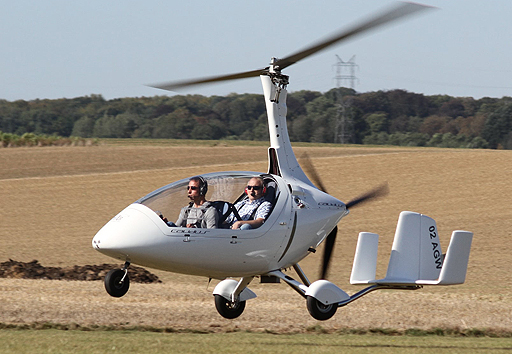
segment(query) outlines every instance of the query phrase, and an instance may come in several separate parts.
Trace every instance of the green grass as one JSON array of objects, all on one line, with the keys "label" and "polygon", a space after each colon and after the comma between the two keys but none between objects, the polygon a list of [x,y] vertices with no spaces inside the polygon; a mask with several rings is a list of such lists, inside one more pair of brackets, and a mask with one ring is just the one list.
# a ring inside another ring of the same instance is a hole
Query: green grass
[{"label": "green grass", "polygon": [[0,353],[104,353],[108,352],[133,353],[243,353],[260,353],[264,352],[281,353],[322,353],[339,352],[362,353],[394,353],[398,350],[414,353],[462,353],[471,352],[486,353],[507,351],[512,350],[512,338],[466,337],[425,335],[423,336],[397,335],[314,334],[279,334],[237,332],[231,333],[163,333],[122,330],[109,331],[103,330],[86,331],[49,329],[38,330],[2,329],[0,333]]}]

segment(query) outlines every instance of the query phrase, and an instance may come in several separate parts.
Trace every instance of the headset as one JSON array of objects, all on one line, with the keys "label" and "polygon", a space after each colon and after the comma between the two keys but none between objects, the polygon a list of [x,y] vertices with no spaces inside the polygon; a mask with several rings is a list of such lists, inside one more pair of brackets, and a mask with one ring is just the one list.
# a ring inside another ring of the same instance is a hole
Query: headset
[{"label": "headset", "polygon": [[193,177],[189,180],[199,180],[199,185],[200,183],[199,189],[199,193],[201,196],[205,196],[207,194],[208,190],[208,184],[206,180],[201,176],[196,176],[194,177]]}]

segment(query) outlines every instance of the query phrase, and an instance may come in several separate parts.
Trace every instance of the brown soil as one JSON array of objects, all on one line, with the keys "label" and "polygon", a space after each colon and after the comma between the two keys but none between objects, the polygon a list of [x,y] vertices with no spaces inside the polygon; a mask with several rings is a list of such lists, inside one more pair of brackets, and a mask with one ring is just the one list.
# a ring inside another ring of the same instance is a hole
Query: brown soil
[{"label": "brown soil", "polygon": [[[29,279],[64,280],[86,281],[103,280],[110,270],[118,268],[118,266],[111,264],[91,265],[64,267],[44,267],[36,260],[29,262],[19,262],[11,260],[0,263],[0,278]],[[130,266],[128,270],[128,274],[130,281],[138,283],[150,283],[161,282],[158,277],[145,269],[141,267],[134,266]]]}]

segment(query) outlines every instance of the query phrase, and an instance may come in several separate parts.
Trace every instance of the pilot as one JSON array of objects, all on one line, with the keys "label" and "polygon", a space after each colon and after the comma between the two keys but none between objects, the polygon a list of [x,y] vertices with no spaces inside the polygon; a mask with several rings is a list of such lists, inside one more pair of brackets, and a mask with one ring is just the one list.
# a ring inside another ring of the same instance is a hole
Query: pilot
[{"label": "pilot", "polygon": [[241,219],[235,221],[235,217],[232,215],[228,218],[227,222],[233,222],[231,228],[236,229],[245,230],[258,228],[263,224],[271,209],[272,204],[264,198],[266,190],[264,183],[263,178],[259,177],[252,177],[249,181],[245,189],[245,193],[249,197],[235,204],[235,208],[238,212]]},{"label": "pilot", "polygon": [[187,187],[188,197],[191,201],[188,206],[183,207],[180,212],[178,219],[175,224],[171,222],[166,222],[170,226],[174,226],[192,228],[217,228],[218,219],[219,219],[217,210],[212,206],[210,202],[206,200],[206,194],[208,190],[208,185],[206,180],[202,176],[191,177]]}]

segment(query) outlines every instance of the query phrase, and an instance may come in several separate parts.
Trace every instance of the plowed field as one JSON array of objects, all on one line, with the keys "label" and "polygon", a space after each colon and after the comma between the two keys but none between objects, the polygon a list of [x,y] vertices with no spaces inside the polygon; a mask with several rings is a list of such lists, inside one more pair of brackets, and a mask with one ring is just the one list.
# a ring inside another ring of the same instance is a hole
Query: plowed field
[{"label": "plowed field", "polygon": [[[334,318],[320,324],[329,330],[344,327],[432,328],[436,327],[512,329],[512,212],[509,204],[512,199],[512,151],[312,146],[302,146],[295,149],[297,157],[307,150],[329,193],[347,201],[387,180],[391,192],[387,197],[353,210],[339,225],[339,233],[329,279],[351,294],[361,289],[348,284],[358,232],[368,231],[380,234],[378,274],[384,276],[398,216],[403,209],[420,212],[436,219],[444,251],[452,231],[458,229],[473,231],[474,237],[466,283],[460,286],[427,288],[413,292],[375,292],[338,311]],[[91,249],[91,238],[106,222],[126,206],[154,189],[179,179],[202,173],[227,170],[267,171],[266,146],[190,143],[190,145],[153,144],[108,144],[90,147],[64,147],[0,149],[0,263],[9,259],[26,262],[37,259],[42,265],[58,267],[116,262]],[[0,279],[0,322],[11,323],[54,322],[61,323],[146,325],[224,331],[237,328],[251,330],[264,329],[277,332],[302,331],[319,323],[309,316],[303,299],[284,284],[250,284],[259,297],[248,302],[246,310],[240,318],[229,322],[216,313],[211,294],[215,283],[208,285],[207,279],[165,273],[149,269],[160,277],[162,284],[133,284],[125,297],[116,300],[107,295],[101,282]],[[300,262],[310,279],[316,279],[321,251]]]}]

